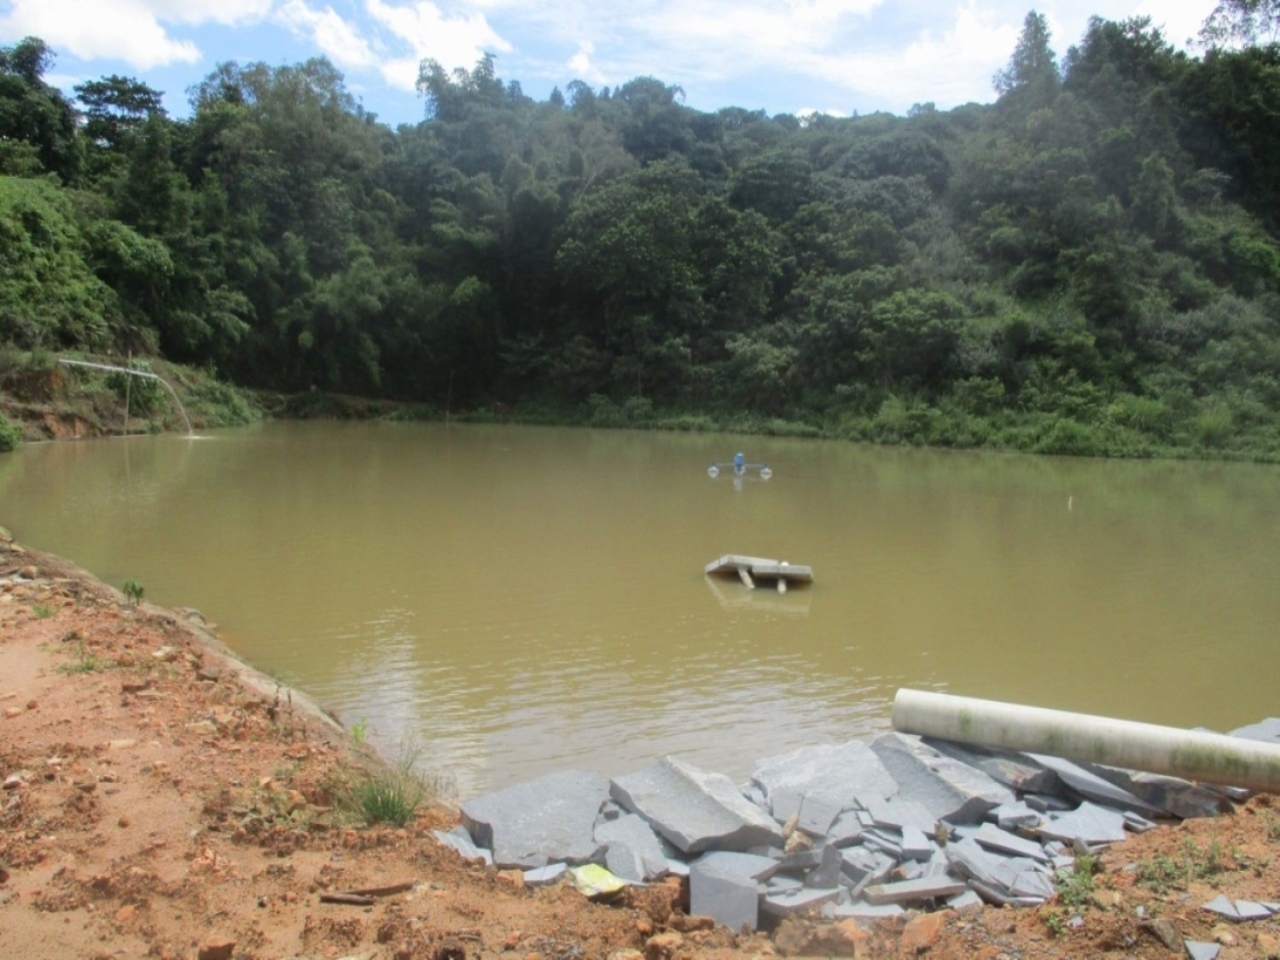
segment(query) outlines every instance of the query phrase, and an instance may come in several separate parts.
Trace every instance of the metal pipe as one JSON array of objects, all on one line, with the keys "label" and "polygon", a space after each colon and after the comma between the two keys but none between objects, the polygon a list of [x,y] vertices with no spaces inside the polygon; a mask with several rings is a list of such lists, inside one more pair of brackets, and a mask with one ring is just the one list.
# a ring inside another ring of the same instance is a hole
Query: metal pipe
[{"label": "metal pipe", "polygon": [[[135,376],[157,380],[166,388],[173,397],[178,406],[187,428],[188,435],[193,436],[194,432],[178,394],[170,384],[157,374],[151,372],[93,362],[59,358],[58,362],[64,365],[124,373]],[[127,430],[128,409],[126,406],[126,434]]]},{"label": "metal pipe", "polygon": [[1036,753],[1260,791],[1280,792],[1280,745],[1216,734],[1055,710],[900,688],[893,703],[892,722],[895,730],[975,745]]}]

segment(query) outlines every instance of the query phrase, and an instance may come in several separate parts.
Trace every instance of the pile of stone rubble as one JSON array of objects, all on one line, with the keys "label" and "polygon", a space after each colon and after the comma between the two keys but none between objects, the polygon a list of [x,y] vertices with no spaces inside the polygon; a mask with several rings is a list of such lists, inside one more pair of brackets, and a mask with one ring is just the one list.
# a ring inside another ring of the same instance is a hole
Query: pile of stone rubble
[{"label": "pile of stone rubble", "polygon": [[[987,903],[1035,906],[1055,896],[1057,871],[1073,869],[1076,857],[1172,818],[1219,815],[1245,796],[1244,791],[1199,785],[1175,778],[1072,762],[1048,756],[990,750],[889,732],[867,743],[815,746],[761,762],[748,783],[741,785],[673,758],[612,780],[591,772],[562,771],[463,803],[462,826],[436,836],[463,854],[505,868],[522,868],[526,884],[554,883],[575,866],[599,864],[620,881],[640,884],[671,874],[688,877],[691,913],[709,916],[735,930],[754,929],[765,919],[816,909],[827,918],[868,918],[897,915],[907,907],[967,909]],[[1233,735],[1280,744],[1280,718],[1233,731]],[[1280,904],[1249,904],[1269,916],[1280,911]]]}]

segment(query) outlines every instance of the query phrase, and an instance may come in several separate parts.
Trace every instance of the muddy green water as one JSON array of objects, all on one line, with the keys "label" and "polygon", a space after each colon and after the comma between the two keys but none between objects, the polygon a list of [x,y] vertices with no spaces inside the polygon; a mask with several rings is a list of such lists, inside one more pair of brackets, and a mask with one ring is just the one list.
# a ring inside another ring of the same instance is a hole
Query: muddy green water
[{"label": "muddy green water", "polygon": [[[24,543],[72,558],[110,583],[139,579],[152,602],[198,607],[247,660],[311,693],[389,753],[415,743],[427,768],[452,780],[461,798],[567,766],[624,774],[669,753],[742,779],[757,759],[816,742],[844,742],[885,728],[896,688],[910,686],[1161,723],[1228,729],[1280,711],[1280,469],[1250,465],[1113,462],[883,449],[814,441],[493,426],[282,423],[191,440],[172,436],[30,446],[0,458],[0,520]],[[703,577],[704,564],[729,551],[813,565],[815,584],[781,596]],[[705,467],[739,451],[774,468],[770,481],[708,478]]]}]

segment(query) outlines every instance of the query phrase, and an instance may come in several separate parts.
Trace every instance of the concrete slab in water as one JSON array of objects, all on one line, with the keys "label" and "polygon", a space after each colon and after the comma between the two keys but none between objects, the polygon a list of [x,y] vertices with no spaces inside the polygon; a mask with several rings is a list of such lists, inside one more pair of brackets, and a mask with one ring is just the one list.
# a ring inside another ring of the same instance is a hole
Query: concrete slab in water
[{"label": "concrete slab in water", "polygon": [[722,774],[710,773],[669,756],[643,771],[613,779],[610,793],[622,806],[644,818],[656,832],[665,837],[685,854],[708,850],[741,851],[757,845],[782,845],[782,838],[778,824],[760,808],[747,801],[729,779]]}]

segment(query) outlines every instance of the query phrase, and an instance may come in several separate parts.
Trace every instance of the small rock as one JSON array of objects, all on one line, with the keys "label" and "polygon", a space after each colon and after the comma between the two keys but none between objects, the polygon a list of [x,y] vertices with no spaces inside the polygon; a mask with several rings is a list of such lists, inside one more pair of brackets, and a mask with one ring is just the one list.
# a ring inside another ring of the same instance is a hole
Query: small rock
[{"label": "small rock", "polygon": [[180,652],[175,648],[169,645],[165,645],[151,652],[152,658],[160,662],[170,662],[178,658]]},{"label": "small rock", "polygon": [[508,869],[498,871],[496,875],[497,882],[508,887],[515,889],[523,889],[525,885],[524,875],[522,870],[518,869]]},{"label": "small rock", "polygon": [[1260,933],[1257,937],[1256,944],[1259,955],[1268,959],[1280,957],[1280,936],[1267,933]]},{"label": "small rock", "polygon": [[673,960],[684,943],[684,939],[679,933],[663,933],[650,938],[645,944],[644,954],[645,960]]},{"label": "small rock", "polygon": [[29,711],[35,711],[38,707],[38,702],[33,699],[26,702],[26,709]]},{"label": "small rock", "polygon": [[220,937],[214,937],[205,941],[198,951],[198,960],[230,960],[234,951],[236,941]]},{"label": "small rock", "polygon": [[20,708],[16,707],[10,707],[5,709],[4,713],[6,718],[14,718],[21,715],[24,711]]},{"label": "small rock", "polygon": [[1220,924],[1215,926],[1211,932],[1214,941],[1224,946],[1232,947],[1237,945],[1239,940],[1235,933],[1224,924]]},{"label": "small rock", "polygon": [[125,905],[118,910],[115,915],[115,923],[122,925],[127,924],[134,916],[136,909],[133,905]]},{"label": "small rock", "polygon": [[937,941],[945,927],[946,919],[946,912],[934,912],[919,915],[908,922],[903,932],[901,941],[903,950],[909,955],[926,951]]},{"label": "small rock", "polygon": [[1148,930],[1170,950],[1180,953],[1184,950],[1182,938],[1168,919],[1160,918],[1142,924]]}]

